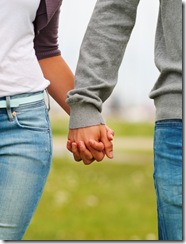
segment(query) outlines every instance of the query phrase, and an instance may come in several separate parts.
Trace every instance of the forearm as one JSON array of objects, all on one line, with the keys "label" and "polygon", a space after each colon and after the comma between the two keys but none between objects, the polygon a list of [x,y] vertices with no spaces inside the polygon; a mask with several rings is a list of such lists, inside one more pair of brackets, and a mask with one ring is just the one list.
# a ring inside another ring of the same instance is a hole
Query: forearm
[{"label": "forearm", "polygon": [[48,91],[49,93],[60,106],[69,114],[70,114],[70,109],[65,100],[66,100],[67,96],[67,92],[72,89],[73,89],[74,85],[74,76],[72,72],[64,60],[61,56],[53,56],[55,57],[46,58],[39,61],[42,70],[45,78],[49,80],[50,82],[50,86],[49,84]]}]

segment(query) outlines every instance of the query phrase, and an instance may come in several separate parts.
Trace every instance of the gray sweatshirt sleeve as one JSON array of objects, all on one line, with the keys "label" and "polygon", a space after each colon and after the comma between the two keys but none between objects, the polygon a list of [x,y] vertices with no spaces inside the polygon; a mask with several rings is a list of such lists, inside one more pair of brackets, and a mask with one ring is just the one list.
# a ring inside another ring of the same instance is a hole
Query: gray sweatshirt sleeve
[{"label": "gray sweatshirt sleeve", "polygon": [[111,94],[117,82],[119,68],[128,42],[135,23],[137,7],[140,0],[98,0],[95,7],[89,23],[80,49],[80,53],[75,75],[75,88],[68,93],[67,102],[69,105],[71,110],[69,127],[72,129],[100,124],[105,124],[101,114],[102,108],[102,104]]}]

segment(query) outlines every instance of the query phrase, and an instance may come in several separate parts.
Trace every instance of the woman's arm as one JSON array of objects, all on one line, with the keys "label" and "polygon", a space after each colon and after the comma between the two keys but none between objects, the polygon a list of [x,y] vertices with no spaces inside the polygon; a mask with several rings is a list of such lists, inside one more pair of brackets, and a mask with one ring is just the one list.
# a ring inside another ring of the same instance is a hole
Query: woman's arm
[{"label": "woman's arm", "polygon": [[70,114],[70,109],[66,102],[67,94],[69,90],[73,89],[74,85],[74,76],[68,65],[66,63],[64,59],[60,56],[53,56],[55,57],[51,57],[39,60],[39,62],[45,78],[50,81],[50,86],[49,84],[48,91],[49,93],[54,99],[67,113],[68,114]]},{"label": "woman's arm", "polygon": [[[49,80],[50,84],[48,88],[49,93],[60,106],[70,115],[70,109],[66,102],[67,94],[69,90],[73,89],[74,85],[74,76],[72,72],[64,60],[61,56],[55,56],[40,60],[39,62],[45,78]],[[112,139],[113,131],[107,128],[107,140],[103,138],[104,144],[98,141],[93,139],[88,148],[86,148],[84,143],[88,143],[84,141],[81,142],[81,154],[78,150],[75,143],[72,149],[71,144],[74,141],[70,134],[69,135],[68,149],[73,153],[76,161],[83,159],[84,163],[87,164],[91,163],[95,159],[98,161],[102,160],[106,151],[108,157],[108,153],[112,152],[112,143],[110,142]],[[87,137],[90,138],[90,130]],[[110,159],[113,157],[109,155]],[[105,146],[105,152],[103,151]],[[107,142],[108,139],[108,143]]]}]

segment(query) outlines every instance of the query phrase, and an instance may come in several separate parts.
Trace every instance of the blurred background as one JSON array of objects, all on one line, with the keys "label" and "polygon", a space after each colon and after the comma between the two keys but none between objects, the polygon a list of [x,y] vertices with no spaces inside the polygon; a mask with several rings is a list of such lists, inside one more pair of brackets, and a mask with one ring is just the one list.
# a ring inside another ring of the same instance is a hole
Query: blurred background
[{"label": "blurred background", "polygon": [[[114,159],[109,161],[106,157],[102,162],[85,166],[82,162],[76,163],[66,148],[66,140],[68,132],[68,117],[52,99],[50,115],[53,133],[53,144],[54,150],[53,163],[42,199],[23,240],[157,240],[157,232],[156,202],[152,176],[153,172],[153,126],[155,109],[152,101],[148,96],[158,76],[158,71],[154,64],[154,39],[159,5],[159,1],[141,0],[138,9],[136,24],[133,31],[120,69],[118,83],[112,95],[105,103],[103,107],[103,113],[107,123],[115,131],[114,144]],[[80,46],[87,26],[95,4],[97,0],[63,0],[61,11],[60,23],[59,42],[62,55],[74,73],[75,72]]]}]

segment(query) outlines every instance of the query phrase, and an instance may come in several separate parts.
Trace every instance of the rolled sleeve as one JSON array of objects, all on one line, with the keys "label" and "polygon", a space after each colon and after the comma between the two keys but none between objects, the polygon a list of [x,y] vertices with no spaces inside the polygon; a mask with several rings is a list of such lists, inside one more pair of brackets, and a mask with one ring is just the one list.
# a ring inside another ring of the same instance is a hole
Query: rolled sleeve
[{"label": "rolled sleeve", "polygon": [[105,124],[105,122],[101,114],[94,105],[93,105],[89,103],[83,105],[74,103],[72,104],[71,105],[71,109],[70,116],[69,127],[70,129],[74,129],[83,127],[87,127],[101,124]]},{"label": "rolled sleeve", "polygon": [[60,55],[61,53],[59,49],[58,40],[58,35],[59,17],[60,9],[58,9],[53,16],[46,26],[43,29],[39,30],[35,37],[34,42],[34,46],[37,58],[38,58],[38,60],[49,57],[56,56]]}]

